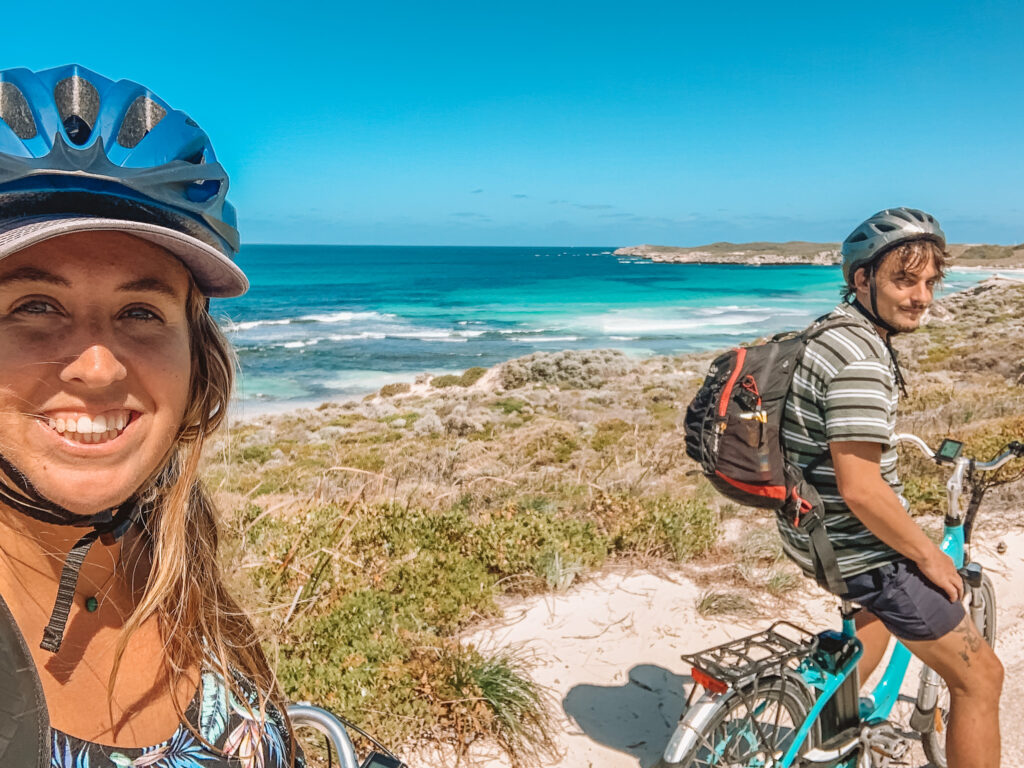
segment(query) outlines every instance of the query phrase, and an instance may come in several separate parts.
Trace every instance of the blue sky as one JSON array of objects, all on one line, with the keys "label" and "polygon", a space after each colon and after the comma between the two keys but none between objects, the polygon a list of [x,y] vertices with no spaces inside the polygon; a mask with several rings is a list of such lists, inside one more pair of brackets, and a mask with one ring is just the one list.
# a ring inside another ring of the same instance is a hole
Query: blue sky
[{"label": "blue sky", "polygon": [[6,35],[0,65],[42,68],[75,61],[111,77],[138,80],[204,125],[230,174],[244,242],[532,245],[698,244],[718,240],[841,240],[858,221],[883,206],[913,205],[937,214],[954,242],[1024,242],[1024,45],[1024,4],[1007,2],[812,3],[566,2],[439,2],[139,3],[116,10],[38,13],[40,30]]}]

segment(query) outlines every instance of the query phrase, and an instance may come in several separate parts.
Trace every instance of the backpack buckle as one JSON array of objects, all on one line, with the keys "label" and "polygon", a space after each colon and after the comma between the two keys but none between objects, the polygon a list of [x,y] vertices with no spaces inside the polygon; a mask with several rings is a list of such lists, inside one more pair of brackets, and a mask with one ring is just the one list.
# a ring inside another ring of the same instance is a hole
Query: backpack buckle
[{"label": "backpack buckle", "polygon": [[791,497],[795,503],[795,508],[794,527],[800,527],[802,516],[814,510],[814,504],[799,495],[795,486],[791,493]]}]

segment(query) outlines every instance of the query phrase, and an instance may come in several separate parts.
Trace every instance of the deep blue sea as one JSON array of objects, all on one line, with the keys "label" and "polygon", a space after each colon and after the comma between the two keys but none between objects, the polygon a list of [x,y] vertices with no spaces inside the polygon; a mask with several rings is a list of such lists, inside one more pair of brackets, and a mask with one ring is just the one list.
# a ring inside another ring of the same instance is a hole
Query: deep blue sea
[{"label": "deep blue sea", "polygon": [[[241,367],[238,396],[247,413],[367,393],[393,381],[411,381],[420,372],[443,373],[490,365],[538,350],[614,348],[639,356],[719,348],[770,332],[800,327],[838,303],[841,276],[837,267],[658,264],[642,259],[612,256],[611,248],[319,246],[260,246],[243,246],[238,262],[250,277],[252,289],[242,298],[214,301],[213,310],[239,352]],[[944,291],[962,289],[991,273],[959,269],[948,276]]]}]

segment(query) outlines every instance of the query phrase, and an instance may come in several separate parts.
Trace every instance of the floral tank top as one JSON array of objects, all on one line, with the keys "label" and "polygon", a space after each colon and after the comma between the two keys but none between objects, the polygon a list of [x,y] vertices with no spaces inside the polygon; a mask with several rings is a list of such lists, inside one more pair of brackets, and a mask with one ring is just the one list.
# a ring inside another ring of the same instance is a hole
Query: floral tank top
[{"label": "floral tank top", "polygon": [[[52,746],[51,768],[290,768],[289,752],[291,739],[280,711],[267,704],[267,721],[256,719],[225,685],[222,677],[212,671],[203,671],[197,694],[186,709],[185,719],[203,738],[198,739],[185,723],[180,724],[172,736],[160,744],[139,748],[112,747],[85,741],[51,728]],[[258,702],[254,687],[235,673],[252,710],[258,714]],[[306,768],[300,751],[295,762],[296,768]],[[215,746],[212,751],[202,740]]]}]

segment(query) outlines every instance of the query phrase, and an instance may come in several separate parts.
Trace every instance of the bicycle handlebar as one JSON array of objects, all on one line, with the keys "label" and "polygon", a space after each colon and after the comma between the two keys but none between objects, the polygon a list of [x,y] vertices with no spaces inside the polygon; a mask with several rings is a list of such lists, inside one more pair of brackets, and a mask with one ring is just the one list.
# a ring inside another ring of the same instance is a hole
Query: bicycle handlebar
[{"label": "bicycle handlebar", "polygon": [[287,705],[287,713],[295,728],[306,727],[311,727],[319,731],[329,738],[333,744],[342,768],[359,768],[358,758],[351,740],[344,726],[339,719],[327,710],[305,703],[297,703]]},{"label": "bicycle handlebar", "polygon": [[[973,461],[974,470],[991,471],[999,468],[1014,458],[1024,457],[1024,443],[1014,440],[1007,444],[999,455],[988,461],[983,461],[967,459],[960,459],[956,461]],[[937,451],[931,448],[921,437],[908,433],[895,434],[896,443],[911,443],[924,453],[930,459],[938,461]]]}]

